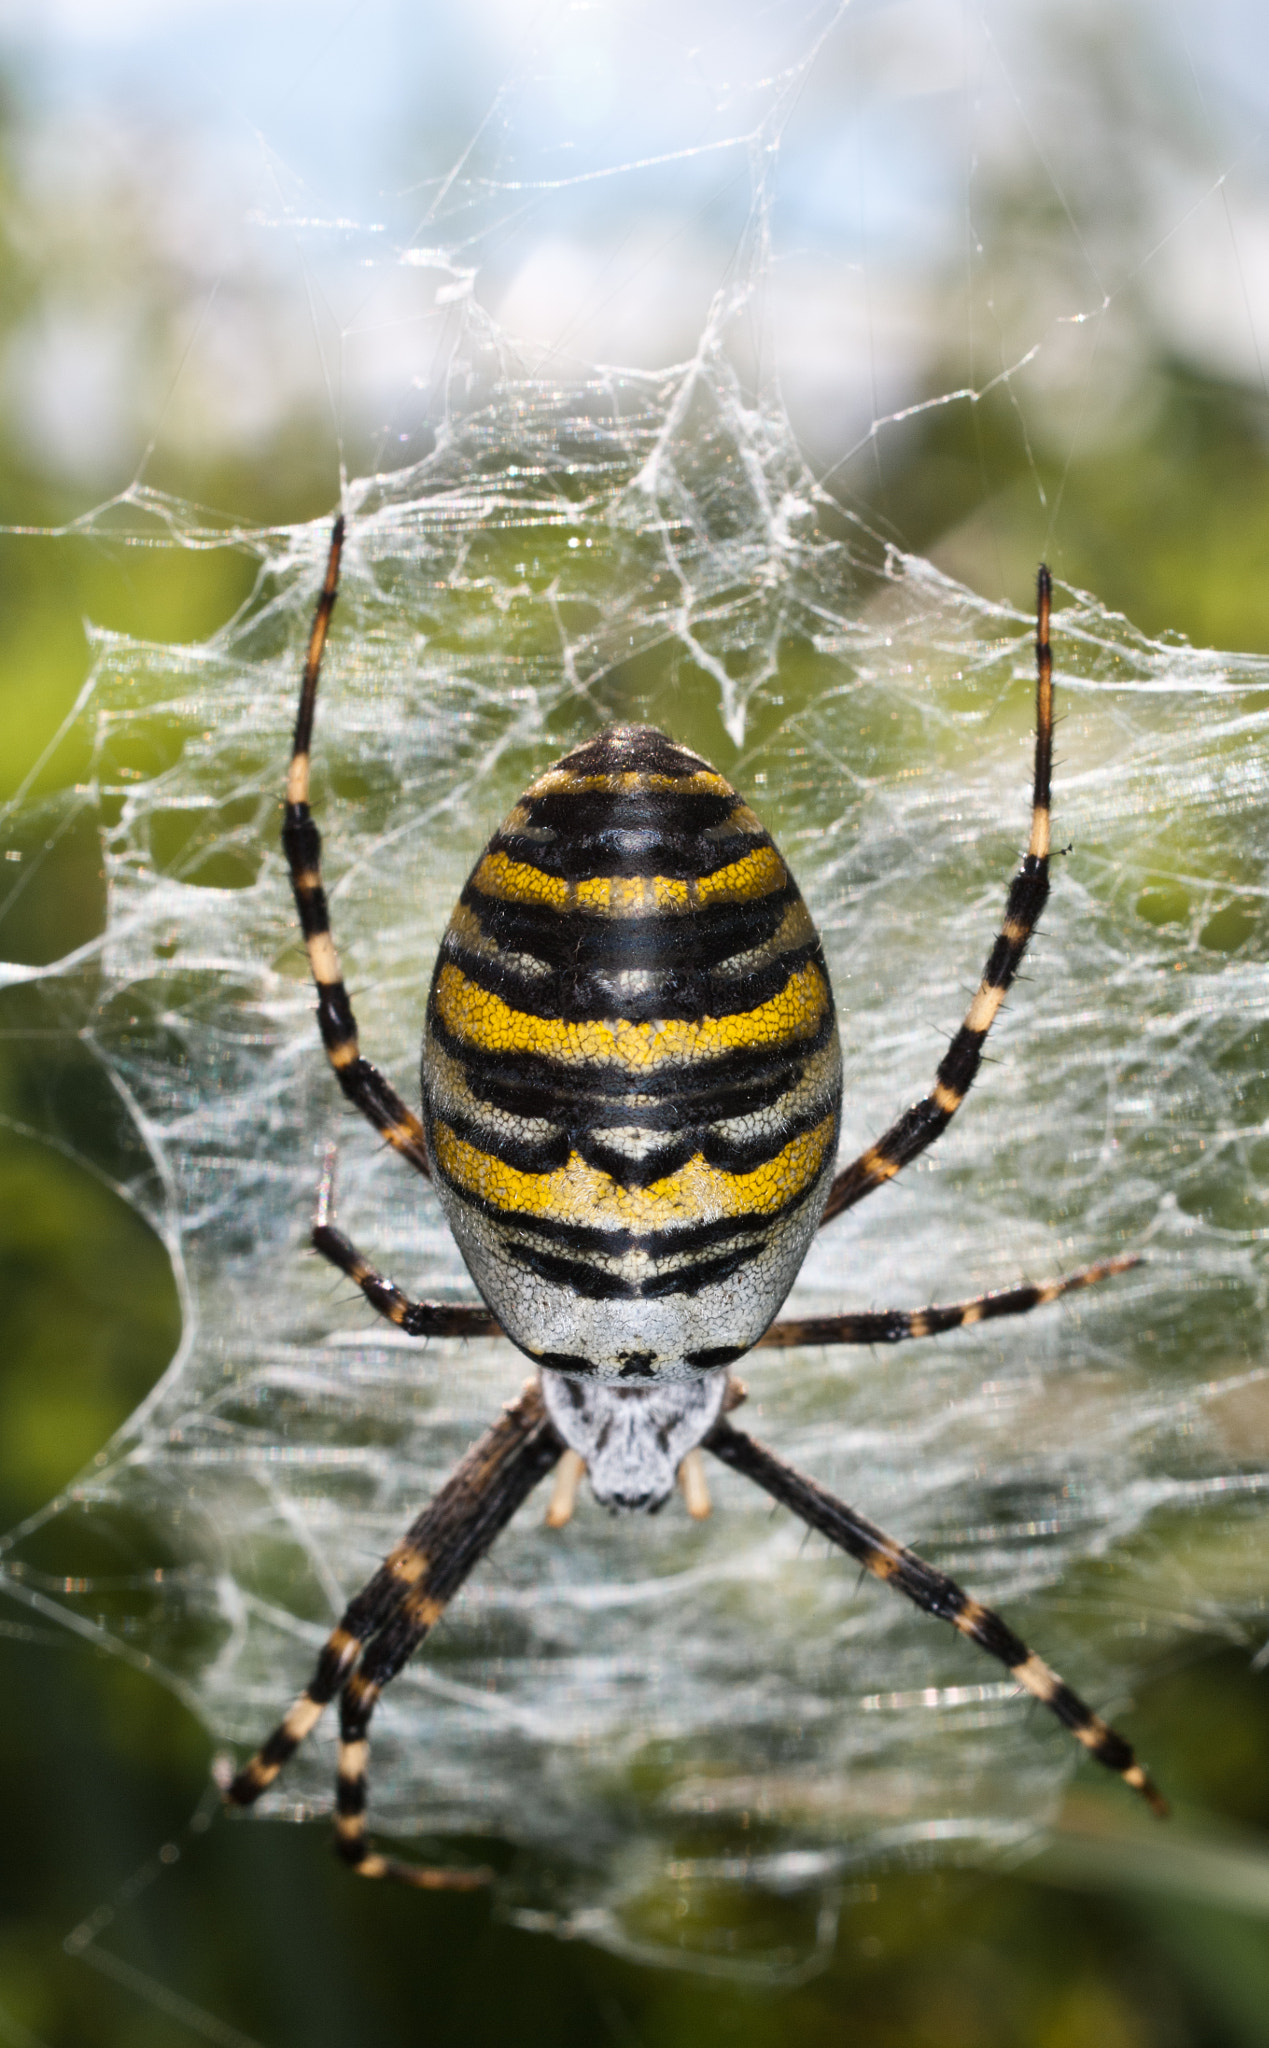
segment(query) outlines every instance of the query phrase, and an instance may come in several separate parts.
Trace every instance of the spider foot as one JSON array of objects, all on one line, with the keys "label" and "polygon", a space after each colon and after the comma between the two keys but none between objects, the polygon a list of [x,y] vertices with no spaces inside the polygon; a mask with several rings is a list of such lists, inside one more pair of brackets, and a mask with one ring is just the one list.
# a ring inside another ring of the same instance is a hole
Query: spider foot
[{"label": "spider foot", "polygon": [[403,1859],[388,1857],[370,1848],[363,1834],[355,1840],[345,1839],[341,1829],[334,1852],[356,1874],[369,1879],[380,1879],[430,1891],[472,1891],[485,1888],[492,1883],[496,1872],[486,1866],[443,1868],[417,1865]]},{"label": "spider foot", "polygon": [[[380,1879],[426,1890],[477,1890],[491,1883],[495,1873],[486,1866],[443,1868],[417,1865],[406,1860],[386,1856],[372,1848],[366,1837],[364,1814],[345,1811],[342,1796],[336,1818],[335,1854],[357,1874],[372,1879]],[[344,1791],[344,1781],[341,1776],[340,1793]]]}]

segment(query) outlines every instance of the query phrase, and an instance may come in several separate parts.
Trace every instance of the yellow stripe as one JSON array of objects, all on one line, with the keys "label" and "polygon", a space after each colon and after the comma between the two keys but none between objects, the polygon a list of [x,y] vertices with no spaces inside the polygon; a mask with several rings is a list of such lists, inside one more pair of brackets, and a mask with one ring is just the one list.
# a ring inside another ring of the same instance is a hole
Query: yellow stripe
[{"label": "yellow stripe", "polygon": [[965,1018],[965,1027],[976,1034],[985,1034],[993,1022],[1003,1002],[1006,991],[1002,987],[984,983],[979,988]]},{"label": "yellow stripe", "polygon": [[1026,1659],[1018,1665],[1009,1667],[1011,1676],[1037,1699],[1046,1704],[1051,1704],[1055,1696],[1059,1681],[1046,1664],[1035,1653],[1029,1653]]},{"label": "yellow stripe", "polygon": [[545,1019],[512,1009],[499,997],[478,987],[450,962],[443,965],[437,986],[437,1010],[443,1024],[455,1037],[488,1052],[509,1055],[525,1053],[563,1060],[624,1066],[634,1075],[678,1060],[702,1060],[813,1036],[826,1013],[829,998],[825,979],[812,961],[793,974],[781,993],[751,1011],[715,1018],[647,1022]]},{"label": "yellow stripe", "polygon": [[413,1585],[425,1575],[429,1565],[428,1555],[404,1541],[394,1549],[385,1560],[385,1568],[400,1584]]},{"label": "yellow stripe", "polygon": [[587,878],[576,885],[575,902],[577,910],[616,917],[689,912],[699,905],[752,900],[783,888],[788,878],[784,864],[773,846],[766,846],[712,873],[688,881],[660,876]]},{"label": "yellow stripe", "polygon": [[883,1183],[897,1174],[900,1169],[898,1163],[888,1157],[875,1146],[865,1152],[857,1163],[862,1170],[868,1174],[875,1183]]},{"label": "yellow stripe", "polygon": [[636,771],[588,775],[559,767],[546,772],[531,785],[520,804],[542,795],[557,793],[568,794],[594,792],[617,795],[662,792],[687,795],[708,794],[730,797],[736,793],[719,773],[705,768],[684,776]]},{"label": "yellow stripe", "polygon": [[[978,1601],[968,1597],[959,1611],[951,1617],[953,1624],[960,1632],[971,1635],[980,1630],[988,1617],[988,1613]],[[1026,1666],[1019,1666],[1012,1675],[1019,1676]]]},{"label": "yellow stripe", "polygon": [[676,1172],[645,1188],[624,1188],[573,1153],[564,1167],[540,1175],[523,1172],[460,1138],[443,1122],[435,1125],[436,1159],[448,1178],[460,1188],[504,1211],[605,1229],[625,1229],[640,1234],[681,1225],[772,1212],[809,1186],[821,1170],[834,1135],[833,1115],[793,1140],[776,1157],[747,1173],[732,1173],[708,1165],[699,1153]]},{"label": "yellow stripe", "polygon": [[283,1731],[288,1739],[298,1744],[303,1741],[322,1715],[323,1705],[311,1699],[306,1692],[299,1697],[288,1712],[282,1725]]},{"label": "yellow stripe", "polygon": [[568,884],[561,878],[552,876],[527,863],[513,861],[504,853],[486,854],[479,865],[473,880],[476,888],[491,896],[564,910],[568,905]]},{"label": "yellow stripe", "polygon": [[773,846],[765,846],[708,875],[689,880],[658,876],[586,878],[572,885],[527,862],[515,861],[502,851],[484,856],[473,878],[475,888],[489,896],[565,912],[573,908],[592,915],[619,917],[688,913],[698,905],[755,900],[784,887],[788,877],[783,861]]},{"label": "yellow stripe", "polygon": [[306,948],[314,980],[322,987],[335,986],[342,978],[337,953],[329,931],[312,933],[306,940]]},{"label": "yellow stripe", "polygon": [[670,913],[682,914],[692,910],[689,884],[682,880],[657,876],[635,877],[594,877],[578,883],[576,889],[576,909],[587,913],[622,918]]},{"label": "yellow stripe", "polygon": [[698,879],[695,885],[701,905],[717,902],[749,900],[763,896],[784,886],[788,876],[784,864],[773,845],[756,849],[741,860]]}]

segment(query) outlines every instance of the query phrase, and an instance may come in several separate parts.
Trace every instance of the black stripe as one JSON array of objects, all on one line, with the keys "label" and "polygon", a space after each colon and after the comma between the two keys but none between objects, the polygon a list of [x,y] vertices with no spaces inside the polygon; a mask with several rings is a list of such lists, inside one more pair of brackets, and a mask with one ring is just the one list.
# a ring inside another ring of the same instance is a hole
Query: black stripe
[{"label": "black stripe", "polygon": [[[281,1766],[294,1754],[299,1745],[299,1739],[287,1733],[280,1724],[271,1734],[261,1748],[252,1764],[266,1767]],[[245,1775],[249,1775],[252,1767],[248,1766]]]},{"label": "black stripe", "polygon": [[594,1364],[579,1355],[552,1351],[532,1352],[524,1345],[519,1345],[526,1354],[540,1364],[556,1371],[576,1376],[589,1376],[595,1372]]},{"label": "black stripe", "polygon": [[460,900],[476,916],[483,934],[504,950],[525,953],[550,965],[673,966],[686,962],[703,969],[712,967],[740,952],[756,950],[772,939],[790,905],[801,899],[792,879],[768,895],[739,902],[705,906],[688,912],[631,917],[556,911],[485,894],[469,881]]},{"label": "black stripe", "polygon": [[766,1080],[731,1087],[709,1088],[651,1101],[631,1085],[619,1096],[594,1094],[575,1086],[570,1090],[562,1083],[550,1089],[529,1084],[517,1077],[505,1083],[500,1071],[477,1079],[462,1047],[456,1049],[447,1041],[456,1061],[463,1066],[472,1096],[493,1108],[518,1117],[556,1123],[570,1132],[628,1125],[637,1118],[640,1129],[678,1131],[688,1114],[699,1128],[753,1114],[778,1103],[803,1081],[804,1056],[788,1059]]},{"label": "black stripe", "polygon": [[660,774],[686,778],[702,772],[713,772],[704,759],[671,740],[657,728],[643,725],[611,725],[569,753],[558,763],[558,767],[580,776],[603,775],[635,772]]},{"label": "black stripe", "polygon": [[[344,981],[315,984],[318,999],[316,1013],[323,1044],[329,1053],[357,1042],[357,1026]],[[337,1079],[344,1093],[360,1108],[373,1092],[368,1076],[379,1079],[369,1062],[360,1058],[337,1069]],[[396,1121],[390,1115],[386,1121]]]},{"label": "black stripe", "polygon": [[740,802],[735,795],[655,789],[629,790],[558,790],[539,795],[526,794],[519,805],[532,829],[554,832],[569,840],[605,841],[612,834],[649,833],[674,839],[694,838],[726,822]]},{"label": "black stripe", "polygon": [[[927,1097],[907,1111],[875,1149],[880,1157],[900,1169],[921,1152],[946,1128],[954,1112],[938,1108],[931,1097]],[[939,1068],[940,1079],[945,1079],[943,1068],[951,1064],[946,1059]],[[949,1080],[948,1086],[957,1085]]]},{"label": "black stripe", "polygon": [[340,1711],[340,1737],[345,1742],[365,1741],[370,1721],[377,1703],[378,1687],[365,1691],[354,1691],[352,1683],[341,1694]]},{"label": "black stripe", "polygon": [[691,1296],[727,1277],[763,1254],[764,1242],[736,1248],[713,1259],[698,1261],[649,1278],[641,1283],[632,1282],[601,1267],[568,1259],[516,1243],[506,1243],[506,1255],[522,1268],[568,1289],[584,1299],[657,1299],[677,1295]]},{"label": "black stripe", "polygon": [[774,1100],[797,1084],[806,1061],[827,1043],[837,1029],[830,990],[823,1019],[813,1036],[768,1047],[668,1063],[644,1074],[625,1067],[485,1050],[451,1035],[436,1012],[434,991],[429,1003],[428,1029],[438,1044],[460,1064],[474,1096],[524,1115],[556,1116],[563,1105],[590,1124],[631,1121],[627,1113],[607,1115],[590,1107],[591,1100],[624,1104],[640,1099],[639,1121],[652,1128],[644,1101],[649,1097],[673,1104],[675,1114],[666,1119],[671,1128],[687,1114],[702,1122],[745,1113],[745,1107],[721,1107],[754,1090],[752,1107]]},{"label": "black stripe", "polygon": [[978,1071],[987,1032],[961,1025],[936,1070],[938,1081],[962,1097],[967,1093]]},{"label": "black stripe", "polygon": [[[350,1659],[347,1643],[340,1649],[327,1643],[319,1656],[315,1673],[307,1689],[307,1697],[314,1702],[324,1706],[332,1699],[348,1675],[355,1658]],[[355,1630],[347,1628],[347,1614],[342,1625],[346,1633],[353,1634]]]},{"label": "black stripe", "polygon": [[841,1087],[838,1079],[831,1090],[800,1110],[783,1115],[769,1137],[756,1133],[746,1138],[733,1138],[707,1124],[701,1132],[700,1149],[708,1165],[733,1172],[750,1171],[776,1156],[785,1146],[829,1117],[834,1118],[834,1131],[826,1149],[835,1158],[837,1135],[837,1121],[841,1099]]},{"label": "black stripe", "polygon": [[[978,1646],[1012,1669],[1025,1662],[1029,1655],[1026,1645],[994,1611],[982,1608],[969,1636]],[[946,1609],[946,1618],[953,1620],[969,1605],[976,1605],[958,1588],[952,1588],[958,1595],[957,1602]],[[934,1573],[934,1569],[917,1560],[923,1572],[943,1580],[943,1575]],[[906,1578],[901,1581],[907,1590]],[[953,1582],[944,1580],[949,1587]],[[905,1553],[905,1559],[912,1553]],[[935,1612],[944,1611],[931,1608]]]},{"label": "black stripe", "polygon": [[504,1127],[489,1127],[456,1108],[432,1105],[434,1116],[429,1142],[434,1149],[436,1142],[435,1122],[443,1122],[461,1139],[490,1154],[515,1170],[527,1173],[542,1173],[554,1171],[565,1165],[575,1147],[573,1132],[568,1127],[559,1127],[546,1139],[518,1137]]},{"label": "black stripe", "polygon": [[1136,1760],[1132,1746],[1113,1729],[1106,1728],[1090,1751],[1097,1761],[1111,1769],[1121,1773],[1131,1769]]},{"label": "black stripe", "polygon": [[703,1149],[707,1134],[694,1129],[683,1131],[671,1144],[658,1146],[637,1158],[610,1147],[588,1132],[578,1132],[575,1143],[577,1152],[587,1164],[606,1174],[622,1188],[645,1188],[678,1171]]},{"label": "black stripe", "polygon": [[[797,1112],[772,1121],[768,1129],[737,1140],[707,1124],[686,1131],[677,1147],[660,1149],[638,1161],[605,1145],[591,1132],[579,1132],[574,1142],[583,1159],[605,1172],[623,1186],[649,1186],[699,1153],[707,1165],[731,1173],[751,1172],[778,1156],[790,1142],[811,1130],[831,1116],[836,1119],[841,1097],[840,1085]],[[836,1156],[836,1126],[828,1148]],[[631,1124],[638,1124],[638,1113],[631,1113]]]},{"label": "black stripe", "polygon": [[293,892],[302,932],[306,940],[330,931],[328,904],[324,889],[319,881],[315,886],[303,888],[293,879]]},{"label": "black stripe", "polygon": [[665,1228],[642,1234],[625,1229],[604,1230],[502,1208],[469,1190],[447,1175],[442,1175],[459,1200],[504,1228],[563,1245],[581,1254],[591,1252],[616,1257],[637,1249],[658,1260],[689,1253],[750,1234],[765,1239],[774,1227],[802,1206],[816,1191],[831,1163],[831,1153],[820,1173],[778,1209],[742,1217],[722,1217],[703,1224]]},{"label": "black stripe", "polygon": [[[286,807],[281,836],[283,848],[291,874],[293,890],[302,931],[307,938],[330,930],[327,902],[320,878],[321,837],[306,804],[293,804]],[[297,877],[308,871],[320,877],[313,888],[300,889]]]},{"label": "black stripe", "polygon": [[1022,937],[1010,940],[1002,931],[997,937],[984,971],[983,981],[992,988],[1008,988],[1015,976],[1033,929],[1044,909],[1050,890],[1047,859],[1028,854],[1010,887],[1006,907],[1006,919],[1023,927]]},{"label": "black stripe", "polygon": [[337,1777],[336,1810],[341,1816],[348,1817],[357,1816],[363,1813],[367,1804],[367,1783],[364,1773],[352,1780],[341,1773]]},{"label": "black stripe", "polygon": [[[1065,1682],[1058,1680],[1052,1693],[1045,1702],[1064,1725],[1073,1730],[1090,1729],[1096,1717]],[[1099,1761],[1117,1771],[1129,1770],[1135,1760],[1131,1745],[1113,1729],[1106,1728],[1090,1751]]]},{"label": "black stripe", "polygon": [[735,832],[718,839],[679,837],[657,830],[649,829],[592,839],[572,837],[551,842],[500,830],[489,843],[488,853],[505,853],[510,859],[527,864],[548,875],[573,880],[610,876],[660,876],[688,880],[706,877],[772,843],[766,832]]},{"label": "black stripe", "polygon": [[[526,1173],[548,1173],[564,1166],[573,1152],[624,1188],[645,1188],[673,1173],[698,1154],[712,1167],[735,1173],[752,1171],[776,1157],[789,1143],[836,1112],[841,1092],[837,1090],[745,1139],[734,1139],[708,1125],[680,1128],[671,1143],[659,1145],[637,1156],[608,1145],[582,1122],[561,1123],[548,1139],[519,1137],[502,1126],[488,1126],[457,1109],[435,1108],[435,1116],[459,1137],[513,1168]],[[628,1124],[638,1125],[640,1112],[628,1111]]]},{"label": "black stripe", "polygon": [[505,956],[490,957],[471,952],[447,934],[439,958],[457,967],[470,982],[505,1001],[511,1008],[537,1018],[575,1022],[621,1019],[630,1022],[697,1021],[709,1017],[743,1015],[780,996],[794,974],[812,960],[827,983],[819,941],[814,938],[736,976],[697,970],[688,965],[673,967],[645,989],[615,988],[605,975],[575,965],[540,974],[520,972]]}]

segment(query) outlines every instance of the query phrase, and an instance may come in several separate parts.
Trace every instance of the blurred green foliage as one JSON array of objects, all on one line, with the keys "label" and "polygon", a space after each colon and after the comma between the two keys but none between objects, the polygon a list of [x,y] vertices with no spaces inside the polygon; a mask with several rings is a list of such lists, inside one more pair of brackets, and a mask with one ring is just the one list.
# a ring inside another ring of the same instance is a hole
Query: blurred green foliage
[{"label": "blurred green foliage", "polygon": [[[1187,364],[1165,358],[1142,365],[1129,432],[1069,448],[1044,432],[1043,414],[1031,439],[1007,390],[997,389],[978,402],[936,408],[889,431],[872,476],[860,475],[858,502],[910,547],[989,596],[1022,603],[1037,561],[1047,555],[1061,580],[1090,591],[1153,637],[1173,631],[1197,645],[1269,652],[1269,580],[1264,573],[1269,517],[1269,399],[1263,391],[1226,383]],[[936,388],[956,388],[955,365],[946,365]]]},{"label": "blurred green foliage", "polygon": [[[1184,1839],[1108,1876],[1095,1846],[1133,1826],[1081,1776],[1060,1858],[1006,1874],[949,1869],[883,1876],[849,1894],[830,1965],[809,1983],[770,1991],[642,1967],[495,1922],[485,1899],[402,1895],[354,1883],[331,1861],[324,1829],[204,1825],[209,1761],[206,1735],[184,1708],[143,1674],[86,1646],[35,1613],[9,1603],[0,1619],[0,1786],[7,1850],[0,1873],[0,2040],[62,2048],[169,2048],[221,2023],[276,2048],[322,2048],[361,2040],[716,2048],[1015,2048],[1259,2048],[1269,2012],[1269,1952],[1262,1904],[1199,1899],[1185,1877]],[[1039,552],[1151,633],[1172,630],[1211,644],[1269,649],[1269,401],[1160,353],[1143,358],[1118,432],[1081,441],[1023,428],[1010,391],[925,412],[897,428],[846,478],[846,493],[887,531],[983,588],[1025,602]],[[0,1163],[0,1522],[10,1527],[71,1479],[158,1378],[179,1332],[175,1291],[165,1252],[108,1182],[117,1105],[66,1011],[39,1006],[21,986],[6,991],[0,1023],[0,1106],[7,1121]],[[83,485],[43,468],[3,412],[0,419],[0,568],[5,630],[0,639],[0,797],[16,790],[73,702],[89,663],[85,622],[155,640],[201,639],[248,596],[251,567],[233,552],[129,551],[95,538],[38,539],[11,529],[57,525],[84,508]],[[1132,1729],[1144,1751],[1188,1759],[1174,1787],[1182,1808],[1220,1818],[1238,1849],[1269,1830],[1268,1682],[1236,1648],[1201,1644],[1139,1699]],[[85,811],[49,847],[15,842],[19,860],[1,869],[5,956],[37,963],[62,957],[101,928],[102,893],[95,824]],[[244,520],[304,519],[328,509],[336,486],[327,439],[311,419],[287,418],[252,458],[214,466],[156,460],[148,480]],[[46,282],[14,172],[0,151],[0,348],[28,317]],[[103,1902],[115,1913],[102,1945],[121,1961],[111,1979],[65,1937]],[[40,1137],[70,1116],[102,1179]],[[1156,926],[1187,915],[1175,887],[1161,884],[1137,907]],[[62,748],[36,787],[73,785],[84,764]],[[931,393],[961,384],[966,365],[949,354],[932,378]],[[1238,943],[1236,904],[1205,944]],[[1024,211],[1022,227],[1042,249],[1045,223]]]}]

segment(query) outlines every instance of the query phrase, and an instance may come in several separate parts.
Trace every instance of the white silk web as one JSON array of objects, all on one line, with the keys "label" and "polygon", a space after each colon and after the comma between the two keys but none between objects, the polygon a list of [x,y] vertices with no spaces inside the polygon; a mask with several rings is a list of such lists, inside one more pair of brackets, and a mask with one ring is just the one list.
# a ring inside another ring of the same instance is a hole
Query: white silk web
[{"label": "white silk web", "polygon": [[[733,344],[766,257],[759,231],[690,362],[668,371],[530,377],[470,300],[458,314],[435,449],[411,467],[347,485],[348,545],[318,712],[314,781],[335,929],[367,1051],[413,1099],[421,1013],[439,932],[483,841],[531,775],[609,717],[647,718],[711,757],[754,802],[790,860],[826,940],[846,1054],[845,1158],[923,1092],[985,960],[1028,821],[1034,626],[877,540],[815,484],[771,382],[743,383]],[[1060,590],[1054,638],[1060,715],[1054,899],[969,1104],[931,1155],[819,1238],[790,1312],[937,1302],[1140,1249],[1140,1270],[1036,1315],[886,1352],[820,1350],[748,1360],[745,1425],[992,1603],[1102,1711],[1125,1715],[1137,1680],[1195,1636],[1255,1642],[1261,1625],[1269,1376],[1261,1364],[1266,1208],[1265,846],[1269,843],[1269,664],[1147,640],[1084,594]],[[117,1094],[121,1127],[112,1180],[164,1238],[183,1292],[185,1335],[166,1377],[76,1485],[6,1544],[9,1589],[135,1658],[182,1692],[218,1739],[254,1747],[298,1689],[344,1603],[526,1372],[507,1344],[401,1341],[304,1249],[322,1151],[338,1138],[340,1222],[411,1294],[473,1298],[433,1196],[342,1106],[322,1056],[275,827],[300,667],[328,529],[214,532],[188,507],[137,486],[97,522],[137,543],[246,549],[260,571],[250,603],[202,646],[171,648],[102,635],[77,717],[93,766],[75,802],[100,805],[110,904],[105,938],[47,969],[13,970],[91,1050]],[[605,1518],[590,1504],[559,1534],[533,1499],[377,1710],[371,1759],[372,1827],[380,1835],[498,1834],[520,1848],[502,1895],[509,1910],[648,1953],[680,1943],[679,1901],[707,1966],[793,1970],[825,1940],[843,1875],[893,1858],[1026,1847],[1052,1813],[1078,1752],[985,1658],[851,1569],[718,1467],[712,1520]],[[266,1808],[295,1818],[331,1807],[334,1728],[325,1724],[288,1768]]]}]

